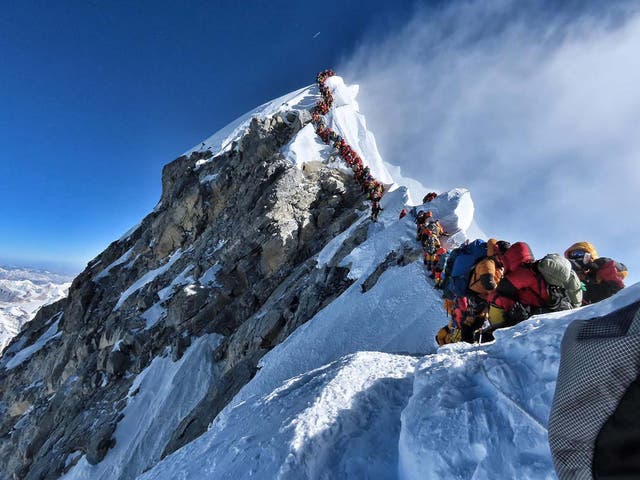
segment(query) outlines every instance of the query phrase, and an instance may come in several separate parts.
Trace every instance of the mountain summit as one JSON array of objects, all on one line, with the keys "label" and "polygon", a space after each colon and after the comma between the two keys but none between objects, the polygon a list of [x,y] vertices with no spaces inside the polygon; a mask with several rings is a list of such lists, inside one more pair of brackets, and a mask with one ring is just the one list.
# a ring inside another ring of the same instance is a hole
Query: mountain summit
[{"label": "mountain summit", "polygon": [[[72,283],[67,298],[43,308],[11,343],[0,360],[0,477],[18,479],[248,478],[440,478],[447,476],[504,477],[522,471],[538,479],[553,475],[545,427],[557,369],[559,341],[568,321],[580,312],[537,317],[503,333],[495,344],[479,347],[455,345],[436,352],[435,333],[445,320],[441,297],[425,274],[411,216],[398,220],[398,213],[411,201],[407,189],[395,183],[357,106],[357,89],[334,76],[327,81],[335,102],[325,121],[348,142],[387,190],[378,223],[370,222],[367,199],[344,163],[315,135],[310,110],[321,96],[317,86],[310,86],[263,105],[235,121],[163,168],[161,201],[142,222],[96,257]],[[438,196],[428,207],[449,233],[450,246],[464,242],[473,224],[473,203],[467,189],[455,189]],[[604,311],[640,295],[634,287],[591,310]]]}]

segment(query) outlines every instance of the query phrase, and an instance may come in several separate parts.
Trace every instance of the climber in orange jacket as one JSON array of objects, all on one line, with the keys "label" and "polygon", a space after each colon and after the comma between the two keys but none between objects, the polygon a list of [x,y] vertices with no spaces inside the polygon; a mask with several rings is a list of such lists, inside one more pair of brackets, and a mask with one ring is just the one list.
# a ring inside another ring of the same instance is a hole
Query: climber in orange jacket
[{"label": "climber in orange jacket", "polygon": [[511,245],[507,242],[502,241],[498,242],[495,238],[487,240],[487,256],[481,260],[472,268],[469,283],[469,289],[475,293],[482,299],[486,301],[490,293],[494,292],[503,276],[504,270],[501,257]]}]

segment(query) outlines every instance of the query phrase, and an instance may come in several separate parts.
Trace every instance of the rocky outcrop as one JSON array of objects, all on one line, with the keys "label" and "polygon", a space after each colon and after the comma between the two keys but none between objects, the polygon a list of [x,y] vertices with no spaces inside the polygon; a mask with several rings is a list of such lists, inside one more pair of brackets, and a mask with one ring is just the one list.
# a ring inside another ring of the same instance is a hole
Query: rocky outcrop
[{"label": "rocky outcrop", "polygon": [[[339,267],[340,251],[328,265],[318,269],[313,256],[335,236],[351,225],[367,207],[360,189],[341,171],[324,167],[303,171],[284,159],[281,150],[310,119],[305,111],[292,111],[252,120],[239,140],[217,156],[206,150],[181,157],[163,168],[161,202],[132,233],[113,243],[73,281],[67,298],[44,308],[8,347],[0,362],[0,478],[21,479],[57,478],[84,455],[91,464],[98,463],[115,443],[113,433],[120,420],[135,377],[160,355],[179,359],[194,339],[213,332],[225,337],[211,357],[216,377],[204,398],[186,415],[163,450],[165,456],[202,433],[217,414],[254,374],[260,358],[350,285],[347,268]],[[350,237],[351,244],[364,240],[363,234]]]}]

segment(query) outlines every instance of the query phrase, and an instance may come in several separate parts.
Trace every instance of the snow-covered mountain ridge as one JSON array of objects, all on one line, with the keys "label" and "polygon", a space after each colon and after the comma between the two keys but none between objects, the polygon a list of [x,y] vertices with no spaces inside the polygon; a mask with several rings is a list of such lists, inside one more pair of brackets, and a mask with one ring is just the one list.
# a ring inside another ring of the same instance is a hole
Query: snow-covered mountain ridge
[{"label": "snow-covered mountain ridge", "polygon": [[0,354],[9,342],[20,330],[24,324],[32,319],[38,309],[44,305],[58,300],[66,295],[72,279],[68,276],[44,271],[12,267],[0,267]]},{"label": "snow-covered mountain ridge", "polygon": [[[47,307],[13,340],[0,362],[0,477],[90,479],[175,478],[553,478],[545,427],[557,369],[560,338],[569,320],[584,315],[597,315],[640,297],[637,286],[588,309],[536,318],[498,334],[497,343],[480,347],[456,345],[437,351],[433,335],[445,321],[441,298],[424,271],[411,217],[398,220],[399,210],[410,202],[410,191],[394,183],[390,168],[382,160],[355,99],[357,90],[336,77],[329,82],[336,102],[326,121],[359,153],[375,175],[389,185],[378,224],[369,222],[366,199],[347,170],[313,133],[309,111],[320,96],[314,85],[268,103],[235,121],[164,168],[162,197],[157,207],[140,224],[108,247],[73,281],[68,298]],[[473,225],[473,201],[465,188],[443,193],[428,206],[451,234],[450,245],[462,242]]]}]

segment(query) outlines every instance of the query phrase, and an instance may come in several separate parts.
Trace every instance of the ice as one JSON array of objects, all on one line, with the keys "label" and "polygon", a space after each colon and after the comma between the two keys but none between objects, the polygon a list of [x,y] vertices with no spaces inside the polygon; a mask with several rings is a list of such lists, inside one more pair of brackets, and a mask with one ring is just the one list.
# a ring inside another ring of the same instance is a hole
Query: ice
[{"label": "ice", "polygon": [[510,478],[542,479],[555,477],[548,444],[547,425],[559,366],[560,346],[565,329],[572,320],[600,317],[640,299],[640,284],[636,284],[605,301],[580,309],[535,317],[512,328],[496,331],[496,342],[480,346],[457,344],[440,349],[438,354],[424,357],[417,366],[412,396],[402,415],[402,431],[400,437],[400,479],[472,478],[477,479]]},{"label": "ice", "polygon": [[108,276],[111,270],[116,267],[124,263],[129,261],[133,253],[134,247],[133,247],[128,250],[120,257],[95,276],[93,279],[94,283]]},{"label": "ice", "polygon": [[172,254],[167,262],[162,266],[148,272],[135,282],[121,294],[120,298],[115,306],[113,310],[118,310],[123,303],[134,293],[153,281],[159,276],[163,274],[170,269],[173,264],[178,260],[179,260],[183,252],[181,248]]},{"label": "ice", "polygon": [[142,222],[139,222],[128,230],[119,238],[118,242],[120,242],[128,240],[135,231],[141,226]]},{"label": "ice", "polygon": [[165,302],[173,295],[176,288],[182,286],[187,285],[194,282],[193,276],[188,274],[194,267],[193,265],[189,265],[173,280],[169,286],[158,291],[158,296],[161,302]]},{"label": "ice", "polygon": [[217,273],[222,269],[222,265],[216,264],[211,267],[202,274],[198,281],[203,285],[210,287],[220,287],[220,285],[217,281]]},{"label": "ice", "polygon": [[18,366],[30,358],[34,354],[40,350],[49,342],[62,336],[62,332],[58,332],[58,326],[61,318],[61,314],[57,314],[57,319],[34,343],[17,351],[12,357],[3,356],[0,360],[0,366],[2,366],[8,370]]},{"label": "ice", "polygon": [[243,478],[278,479],[343,478],[395,478],[396,472],[400,412],[411,393],[411,377],[417,358],[373,352],[361,352],[346,357],[321,368],[290,379],[268,394],[250,399],[234,408],[223,421],[216,421],[208,432],[169,457],[139,478],[145,480],[175,478],[210,478],[234,480]]},{"label": "ice", "polygon": [[63,478],[67,480],[109,480],[117,478],[133,478],[158,462],[174,430],[182,420],[197,404],[204,396],[215,377],[213,373],[214,365],[212,361],[213,352],[223,337],[216,334],[210,334],[199,338],[188,348],[180,360],[173,362],[170,357],[156,357],[148,367],[137,376],[129,392],[127,405],[123,411],[124,417],[119,422],[114,435],[116,444],[107,454],[103,461],[96,465],[91,465],[84,455],[78,462]]},{"label": "ice", "polygon": [[163,307],[162,302],[157,302],[154,304],[141,314],[141,317],[145,320],[146,324],[145,329],[149,329],[156,325],[160,321],[166,317],[166,309]]},{"label": "ice", "polygon": [[319,162],[325,161],[333,148],[323,143],[316,133],[312,124],[307,124],[294,137],[283,149],[283,154],[288,161],[302,168],[306,163]]},{"label": "ice", "polygon": [[315,103],[318,92],[316,85],[312,85],[283,96],[262,105],[235,120],[198,145],[184,153],[183,156],[188,156],[195,152],[210,150],[214,156],[206,160],[201,159],[195,167],[199,167],[212,161],[214,157],[226,151],[232,146],[233,142],[239,140],[246,128],[254,117],[265,118],[272,116],[279,111],[296,110],[309,110]]},{"label": "ice", "polygon": [[219,176],[219,174],[210,174],[205,176],[200,179],[200,183],[203,184],[214,182]]}]

